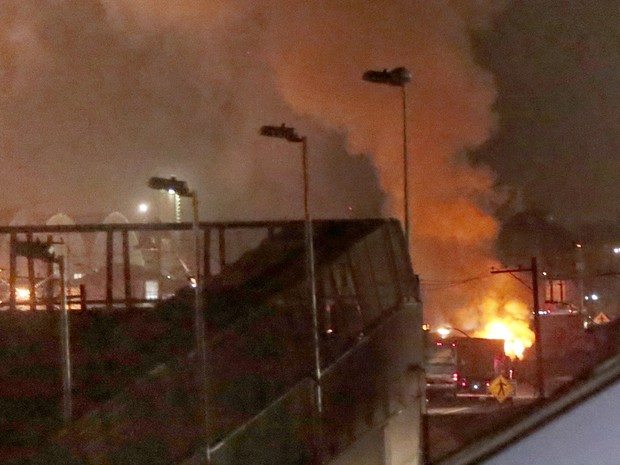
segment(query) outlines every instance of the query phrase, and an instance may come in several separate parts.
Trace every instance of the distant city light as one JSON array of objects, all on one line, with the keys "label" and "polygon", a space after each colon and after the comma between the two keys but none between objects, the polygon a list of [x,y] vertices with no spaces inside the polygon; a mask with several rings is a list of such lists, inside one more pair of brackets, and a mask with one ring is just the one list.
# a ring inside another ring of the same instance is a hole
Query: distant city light
[{"label": "distant city light", "polygon": [[30,290],[26,288],[19,288],[19,287],[15,289],[16,297],[17,301],[26,301],[30,299]]},{"label": "distant city light", "polygon": [[613,253],[616,254],[620,254],[620,247],[614,247],[613,249]]},{"label": "distant city light", "polygon": [[591,296],[591,300],[596,301],[599,299],[598,295],[596,294],[592,294]]},{"label": "distant city light", "polygon": [[141,213],[146,213],[149,209],[149,205],[146,203],[140,203],[138,207],[138,211]]}]

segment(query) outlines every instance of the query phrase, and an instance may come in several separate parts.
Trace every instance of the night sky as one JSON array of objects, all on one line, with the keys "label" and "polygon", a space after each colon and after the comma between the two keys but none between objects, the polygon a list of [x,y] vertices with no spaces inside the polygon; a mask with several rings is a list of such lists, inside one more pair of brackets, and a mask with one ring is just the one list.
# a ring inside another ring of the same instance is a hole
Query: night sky
[{"label": "night sky", "polygon": [[496,17],[495,27],[480,34],[478,51],[481,63],[493,71],[498,92],[496,108],[500,116],[499,130],[477,155],[478,159],[490,165],[498,176],[499,182],[519,191],[524,206],[541,209],[560,222],[573,226],[581,222],[616,221],[620,212],[617,200],[620,196],[620,68],[620,2],[612,0],[589,1],[583,0],[526,0],[512,2],[509,8]]},{"label": "night sky", "polygon": [[[406,66],[414,76],[407,89],[414,267],[423,279],[459,279],[483,273],[495,264],[492,242],[500,226],[493,212],[513,198],[542,207],[561,220],[608,218],[615,211],[618,132],[613,129],[620,115],[616,102],[620,96],[616,70],[619,65],[618,2],[602,1],[385,0],[381,1],[263,0],[4,0],[0,14],[0,149],[4,174],[0,211],[3,221],[39,222],[57,212],[66,212],[80,222],[101,222],[107,214],[118,210],[134,222],[139,201],[156,202],[158,194],[145,186],[149,176],[178,176],[198,192],[201,220],[297,219],[303,217],[300,146],[257,135],[261,125],[285,123],[308,137],[311,214],[319,219],[402,215],[402,114],[399,88],[363,82],[363,71]],[[464,297],[441,295],[442,303],[431,293],[426,297],[430,308],[459,306]],[[477,290],[465,299],[476,300]]]}]

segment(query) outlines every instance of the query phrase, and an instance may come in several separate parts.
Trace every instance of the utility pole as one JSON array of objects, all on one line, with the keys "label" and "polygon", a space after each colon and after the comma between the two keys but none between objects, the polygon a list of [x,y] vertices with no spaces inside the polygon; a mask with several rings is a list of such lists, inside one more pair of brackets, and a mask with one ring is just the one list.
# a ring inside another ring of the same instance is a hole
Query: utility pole
[{"label": "utility pole", "polygon": [[[50,237],[47,242],[35,241],[32,240],[32,235],[28,234],[26,242],[18,241],[12,238],[11,247],[11,267],[16,266],[16,256],[22,256],[27,258],[29,262],[29,271],[31,282],[34,280],[34,264],[33,260],[37,259],[53,265],[55,263],[59,265],[60,281],[60,304],[61,316],[60,325],[62,376],[63,389],[62,408],[63,419],[66,425],[71,422],[72,414],[71,371],[70,340],[68,312],[66,296],[66,284],[65,257],[55,254],[53,245],[58,244],[63,242],[53,242]],[[31,307],[36,310],[36,302],[33,291],[31,298]],[[14,301],[14,297],[12,297],[12,304]]]},{"label": "utility pole", "polygon": [[587,312],[584,303],[584,276],[585,266],[583,252],[583,244],[580,242],[574,242],[575,252],[575,264],[578,275],[579,281],[579,311],[583,318],[588,321],[591,316]]},{"label": "utility pole", "polygon": [[534,329],[536,341],[536,356],[537,360],[536,369],[536,381],[538,393],[538,396],[544,398],[545,396],[545,386],[543,362],[543,356],[541,332],[539,308],[538,281],[538,274],[537,261],[536,257],[531,257],[531,268],[524,268],[520,267],[515,269],[491,270],[491,274],[507,273],[511,274],[519,272],[531,272],[532,280],[532,286],[531,288],[533,296],[534,316]]}]

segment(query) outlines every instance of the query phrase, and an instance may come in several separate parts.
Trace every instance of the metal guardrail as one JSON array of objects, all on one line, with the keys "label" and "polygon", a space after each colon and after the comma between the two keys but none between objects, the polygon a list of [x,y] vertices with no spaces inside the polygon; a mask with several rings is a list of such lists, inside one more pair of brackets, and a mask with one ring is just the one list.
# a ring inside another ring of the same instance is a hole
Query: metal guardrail
[{"label": "metal guardrail", "polygon": [[[399,308],[383,316],[347,350],[323,370],[322,384],[326,402],[324,411],[320,416],[316,413],[314,398],[316,381],[309,377],[304,378],[250,419],[229,432],[207,450],[203,447],[179,463],[183,465],[205,465],[212,462],[221,465],[238,465],[241,457],[254,463],[309,463],[320,454],[323,463],[327,463],[372,429],[383,425],[412,402],[419,402],[423,392],[411,384],[415,377],[412,370],[417,356],[415,351],[406,350],[414,347],[415,343],[406,343],[405,339],[415,340],[411,332],[415,323],[418,306]],[[395,341],[402,341],[398,346],[403,353],[398,354],[388,349]],[[394,354],[389,361],[380,359],[384,350]],[[357,398],[348,398],[352,393],[357,393]]]},{"label": "metal guardrail", "polygon": [[[6,281],[8,289],[8,298],[4,299],[9,310],[17,310],[19,305],[23,310],[23,303],[17,301],[16,292],[18,279],[28,279],[28,289],[34,289],[36,283],[42,279],[35,275],[35,266],[31,258],[27,258],[27,276],[19,272],[18,259],[14,245],[24,239],[29,240],[38,239],[53,242],[56,235],[69,238],[73,235],[84,235],[103,234],[105,238],[103,245],[103,255],[105,259],[104,273],[101,277],[104,282],[104,298],[92,298],[88,296],[89,292],[85,291],[87,297],[83,299],[82,309],[95,307],[116,308],[122,307],[131,308],[156,303],[158,299],[147,299],[136,296],[132,284],[136,279],[133,275],[130,254],[135,245],[130,245],[130,234],[138,233],[149,234],[179,233],[192,230],[192,223],[121,223],[117,224],[40,225],[0,226],[0,244],[4,235],[11,243],[6,259],[9,264],[7,268],[9,275]],[[221,222],[219,223],[200,223],[199,227],[202,233],[204,243],[201,274],[212,275],[228,263],[227,257],[230,239],[227,241],[226,230],[265,230],[264,236],[272,234],[276,229],[299,222]],[[52,303],[51,291],[46,290],[46,296],[38,297],[31,307],[36,308],[46,303],[50,310]],[[119,262],[122,270],[122,297],[115,292],[117,277],[114,270]],[[121,248],[120,255],[115,250],[115,242],[120,235]],[[45,275],[52,276],[52,270],[46,270]]]},{"label": "metal guardrail", "polygon": [[[132,251],[141,247],[130,242],[135,239],[132,234],[156,235],[192,232],[193,223],[120,223],[114,224],[42,225],[0,226],[0,246],[7,241],[14,245],[22,239],[56,242],[59,236],[69,242],[73,235],[86,235],[92,239],[92,234],[103,234],[101,254],[105,260],[100,279],[103,283],[103,297],[99,297],[89,289],[85,289],[86,297],[85,302],[87,307],[98,306],[113,308],[122,305],[127,308],[147,304],[147,300],[137,295],[133,286],[136,271],[132,265],[131,258]],[[201,222],[198,226],[202,233],[202,252],[200,273],[207,277],[216,275],[225,267],[236,260],[244,252],[240,242],[249,240],[247,236],[251,235],[262,238],[271,237],[279,231],[296,228],[303,232],[304,221],[291,221],[223,222]],[[15,310],[17,306],[15,291],[18,279],[28,278],[30,289],[34,288],[34,283],[41,278],[35,277],[35,269],[32,259],[27,259],[27,276],[19,271],[18,258],[12,244],[3,256],[2,247],[0,247],[0,260],[8,260],[8,300],[10,309]],[[378,219],[363,220],[315,220],[315,234],[321,234],[321,227],[329,229],[332,224],[351,225],[350,230],[357,228],[377,228],[383,225],[400,228],[396,220]],[[194,254],[193,241],[189,240],[182,246],[190,251],[186,255]],[[403,244],[395,242],[390,250],[401,252]],[[177,277],[187,282],[187,265],[184,276]],[[49,269],[44,275],[49,276],[53,273]],[[417,281],[410,284],[417,288]],[[94,255],[94,249],[87,256]],[[185,263],[194,260],[180,260]],[[257,245],[256,240],[250,247]],[[116,243],[120,237],[120,244]],[[393,260],[389,254],[388,259]]]}]

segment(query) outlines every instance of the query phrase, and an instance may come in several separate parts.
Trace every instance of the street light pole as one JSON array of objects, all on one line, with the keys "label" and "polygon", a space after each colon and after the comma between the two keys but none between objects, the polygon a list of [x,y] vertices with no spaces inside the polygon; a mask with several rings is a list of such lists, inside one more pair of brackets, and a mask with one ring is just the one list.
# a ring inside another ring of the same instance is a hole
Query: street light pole
[{"label": "street light pole", "polygon": [[[309,190],[308,173],[307,150],[307,138],[297,134],[294,128],[285,126],[283,123],[281,126],[262,126],[260,130],[260,135],[285,139],[290,142],[302,143],[303,190],[305,245],[306,252],[307,284],[309,289],[313,328],[314,362],[316,398],[316,407],[320,424],[322,421],[322,413],[323,409],[322,398],[322,386],[321,379],[322,375],[320,357],[320,348],[318,312],[317,304],[316,287],[315,254],[314,250],[313,227],[309,211]],[[322,429],[320,434],[322,437]]]},{"label": "street light pole", "polygon": [[192,223],[194,235],[195,247],[195,269],[196,271],[194,295],[195,301],[195,334],[196,348],[199,358],[199,373],[202,392],[204,411],[206,459],[210,461],[209,430],[208,399],[208,387],[206,366],[207,364],[207,355],[205,335],[204,304],[203,298],[204,286],[204,278],[201,274],[201,243],[197,195],[195,191],[191,191],[190,196],[192,200]]},{"label": "street light pole", "polygon": [[307,137],[301,137],[302,149],[303,180],[304,184],[304,209],[305,239],[307,254],[307,264],[309,280],[313,326],[314,357],[316,384],[317,410],[319,415],[322,415],[322,398],[321,375],[319,327],[316,288],[315,254],[314,250],[313,227],[309,212],[308,202],[309,192],[308,174],[307,151]]},{"label": "street light pole", "polygon": [[207,353],[205,336],[204,301],[203,295],[204,289],[204,280],[201,274],[201,243],[197,195],[196,191],[190,190],[185,181],[178,180],[174,177],[167,178],[151,177],[147,183],[150,188],[175,194],[175,198],[188,197],[192,199],[192,229],[194,234],[195,268],[196,272],[194,284],[194,330],[195,348],[198,356],[199,372],[199,381],[201,390],[205,435],[206,458],[210,461],[209,430],[208,400],[207,359]]},{"label": "street light pole", "polygon": [[409,189],[408,185],[409,181],[408,155],[407,140],[407,107],[406,86],[404,84],[399,87],[401,88],[402,104],[403,126],[403,178],[404,200],[404,212],[405,232],[407,245],[407,249],[409,252],[409,246],[411,241],[410,230],[409,207]]},{"label": "street light pole", "polygon": [[397,67],[388,72],[387,69],[380,71],[369,70],[364,73],[362,77],[365,81],[396,86],[401,88],[402,103],[403,147],[403,180],[404,212],[403,219],[405,230],[405,235],[408,252],[411,239],[410,231],[409,208],[409,189],[408,185],[409,181],[408,164],[407,119],[407,103],[406,84],[411,81],[411,73],[407,68],[401,67]]},{"label": "street light pole", "polygon": [[62,353],[62,371],[63,393],[63,418],[66,424],[70,423],[72,417],[71,368],[70,345],[69,339],[70,335],[69,327],[67,301],[66,296],[66,274],[65,261],[64,257],[60,256],[55,259],[59,266],[60,282],[61,329]]}]

